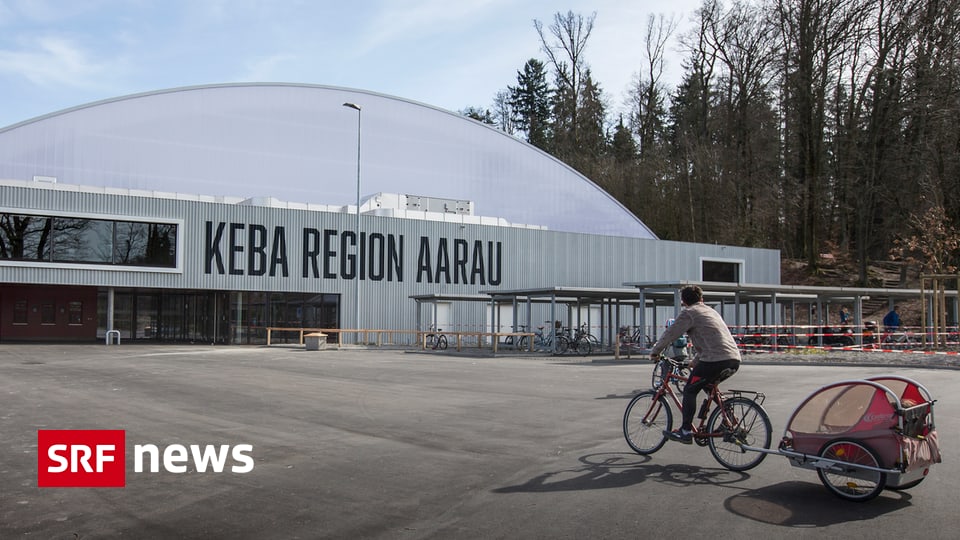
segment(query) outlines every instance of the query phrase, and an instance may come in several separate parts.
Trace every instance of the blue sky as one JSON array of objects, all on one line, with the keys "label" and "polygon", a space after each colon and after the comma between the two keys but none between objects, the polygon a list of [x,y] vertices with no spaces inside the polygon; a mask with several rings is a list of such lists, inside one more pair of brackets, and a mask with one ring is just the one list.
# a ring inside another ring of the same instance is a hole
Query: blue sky
[{"label": "blue sky", "polygon": [[78,105],[129,94],[176,87],[229,82],[283,82],[317,84],[362,89],[405,98],[455,111],[471,106],[490,107],[496,92],[516,83],[516,73],[530,57],[545,60],[533,22],[535,18],[548,26],[557,12],[597,13],[594,30],[587,44],[586,59],[615,111],[622,107],[626,89],[642,66],[643,36],[649,15],[675,16],[680,25],[668,51],[667,82],[677,83],[681,69],[676,36],[687,30],[699,0],[571,0],[564,2],[541,0],[357,0],[353,2],[317,0],[0,0],[0,127]]}]

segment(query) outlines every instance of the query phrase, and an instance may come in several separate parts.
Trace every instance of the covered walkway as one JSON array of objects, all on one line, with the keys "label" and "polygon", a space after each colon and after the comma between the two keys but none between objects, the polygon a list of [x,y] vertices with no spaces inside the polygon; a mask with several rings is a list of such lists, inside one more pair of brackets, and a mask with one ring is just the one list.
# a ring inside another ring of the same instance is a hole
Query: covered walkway
[{"label": "covered walkway", "polygon": [[[563,327],[578,327],[585,324],[600,338],[602,345],[609,347],[613,344],[619,328],[626,326],[642,329],[648,340],[655,340],[666,320],[676,315],[681,307],[679,292],[684,286],[695,285],[703,289],[705,302],[716,307],[737,335],[760,334],[774,344],[785,342],[780,334],[791,334],[791,342],[795,344],[797,335],[814,336],[823,344],[824,327],[839,324],[839,307],[851,306],[852,326],[862,331],[853,332],[857,345],[863,345],[863,328],[877,322],[864,320],[864,302],[868,300],[886,300],[889,309],[899,302],[932,297],[934,290],[916,289],[866,288],[708,282],[698,281],[674,281],[670,282],[629,282],[622,288],[549,287],[511,290],[481,291],[482,295],[494,306],[492,326],[499,327],[500,306],[510,306],[513,321],[525,321],[528,328],[534,328],[534,305],[546,306],[549,317],[544,322],[560,321]],[[947,327],[956,327],[960,309],[957,290],[944,291],[946,301]],[[928,313],[924,320],[933,321],[933,313]],[[932,311],[932,303],[927,303],[927,310]]]}]

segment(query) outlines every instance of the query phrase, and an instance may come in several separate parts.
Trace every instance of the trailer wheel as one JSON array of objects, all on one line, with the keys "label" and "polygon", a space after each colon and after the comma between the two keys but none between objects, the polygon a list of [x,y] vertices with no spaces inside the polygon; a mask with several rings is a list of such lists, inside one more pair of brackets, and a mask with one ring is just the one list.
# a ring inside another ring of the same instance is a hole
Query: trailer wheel
[{"label": "trailer wheel", "polygon": [[829,491],[841,499],[858,502],[868,501],[876,497],[885,488],[887,477],[886,473],[867,469],[863,467],[880,468],[879,460],[875,451],[864,443],[850,439],[839,439],[827,443],[821,451],[820,456],[840,463],[833,464],[817,469],[820,480]]}]

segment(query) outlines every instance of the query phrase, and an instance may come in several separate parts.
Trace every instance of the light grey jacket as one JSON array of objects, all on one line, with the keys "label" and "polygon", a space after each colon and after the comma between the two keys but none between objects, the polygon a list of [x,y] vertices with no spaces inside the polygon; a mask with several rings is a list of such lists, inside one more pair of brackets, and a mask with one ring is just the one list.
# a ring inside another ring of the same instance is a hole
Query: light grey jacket
[{"label": "light grey jacket", "polygon": [[741,361],[741,354],[733,337],[722,317],[712,308],[702,303],[698,303],[682,310],[673,323],[658,340],[651,350],[651,356],[659,355],[663,350],[686,332],[694,348],[694,360],[705,362],[715,362],[727,360],[734,360]]}]

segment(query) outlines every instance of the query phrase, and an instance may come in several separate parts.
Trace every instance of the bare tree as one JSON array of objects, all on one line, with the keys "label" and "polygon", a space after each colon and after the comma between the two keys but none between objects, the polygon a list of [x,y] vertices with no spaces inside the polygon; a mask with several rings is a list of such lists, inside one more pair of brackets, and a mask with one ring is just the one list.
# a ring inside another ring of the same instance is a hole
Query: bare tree
[{"label": "bare tree", "polygon": [[784,101],[791,129],[785,135],[788,176],[795,182],[800,201],[797,243],[811,268],[816,268],[819,262],[820,247],[825,228],[826,207],[825,198],[828,191],[825,144],[827,96],[838,74],[838,60],[843,57],[841,52],[850,45],[856,21],[862,16],[864,0],[775,0],[780,30],[781,50],[783,54]]},{"label": "bare tree", "polygon": [[[715,71],[718,60],[717,52],[706,37],[711,21],[717,16],[719,9],[716,1],[706,0],[697,12],[697,29],[681,37],[680,41],[687,54],[684,81],[674,95],[671,113],[673,127],[671,136],[673,169],[676,173],[674,186],[664,186],[666,190],[665,197],[673,196],[683,200],[684,211],[678,213],[686,217],[687,225],[681,229],[683,237],[695,241],[704,241],[701,231],[712,230],[707,224],[711,212],[716,210],[715,200],[716,192],[710,188],[712,180],[716,177],[717,150],[712,140]],[[710,193],[711,198],[708,205],[705,193]]]},{"label": "bare tree", "polygon": [[509,90],[500,90],[494,98],[492,115],[498,128],[510,135],[516,134],[516,129],[512,114],[511,97]]},{"label": "bare tree", "polygon": [[546,34],[542,22],[534,19],[534,25],[540,38],[542,50],[547,56],[549,65],[553,66],[556,84],[554,148],[557,155],[562,158],[575,155],[579,143],[578,130],[579,121],[578,117],[584,85],[585,74],[588,68],[584,58],[584,51],[593,28],[596,12],[586,18],[569,10],[565,15],[558,12],[554,16],[553,22],[547,29],[550,35]]},{"label": "bare tree", "polygon": [[706,40],[718,56],[721,75],[718,80],[718,116],[724,120],[717,127],[716,143],[723,148],[719,181],[730,198],[733,211],[729,222],[722,225],[743,243],[750,245],[768,245],[776,231],[778,193],[772,180],[778,177],[776,154],[777,134],[770,90],[776,53],[771,44],[774,27],[759,8],[737,1],[725,12],[716,1],[709,12],[714,16],[705,19]]}]

